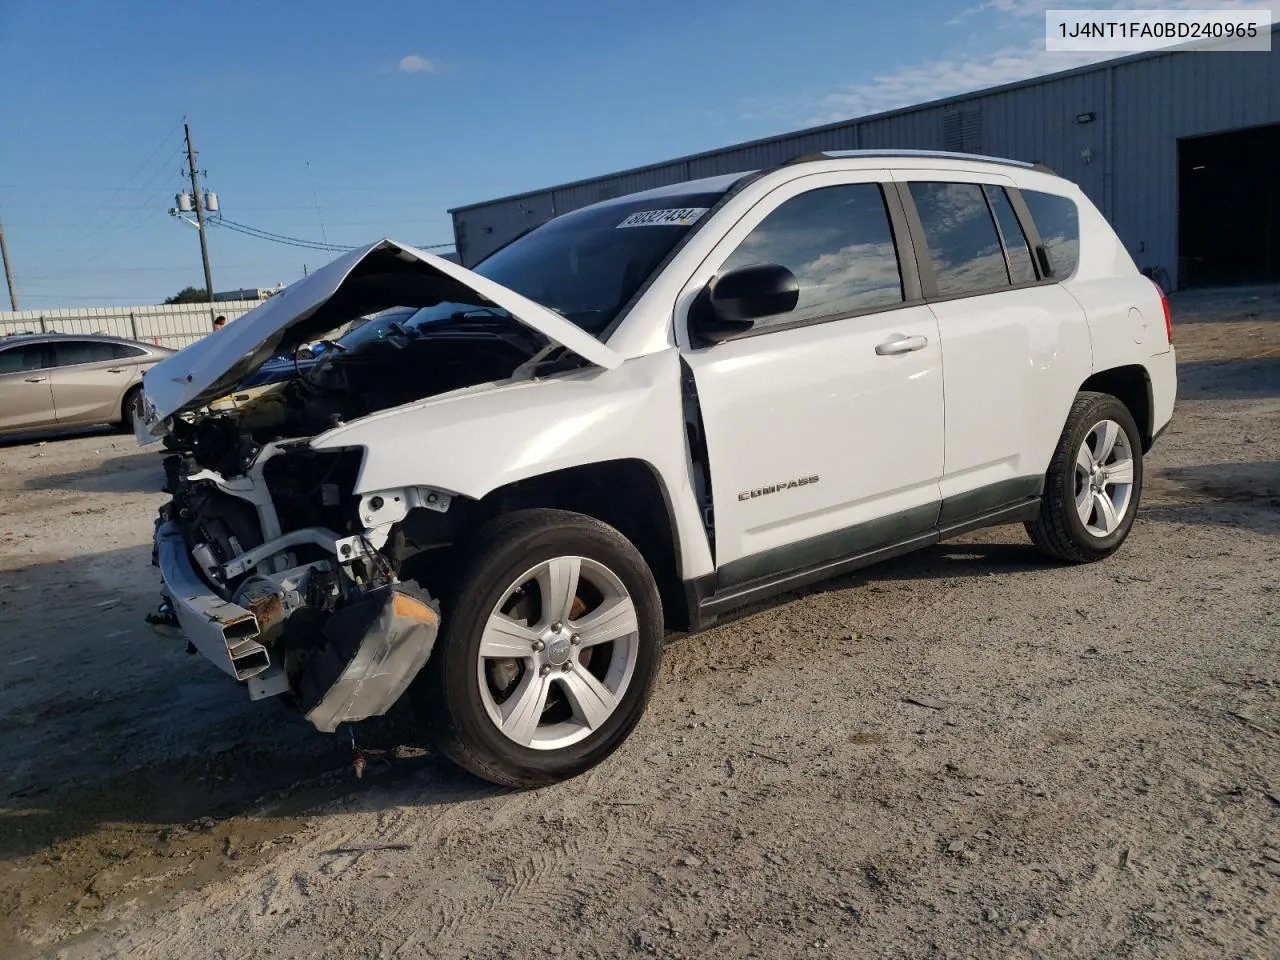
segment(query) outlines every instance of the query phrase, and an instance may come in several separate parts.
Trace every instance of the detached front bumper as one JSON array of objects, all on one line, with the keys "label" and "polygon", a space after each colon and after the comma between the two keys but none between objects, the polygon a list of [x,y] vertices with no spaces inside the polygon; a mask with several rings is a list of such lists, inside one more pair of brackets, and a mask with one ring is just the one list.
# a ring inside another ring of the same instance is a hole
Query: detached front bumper
[{"label": "detached front bumper", "polygon": [[354,597],[325,620],[320,634],[297,669],[289,670],[284,651],[260,643],[264,627],[253,611],[216,595],[197,572],[180,529],[172,522],[163,522],[156,529],[156,559],[163,581],[165,594],[186,638],[205,658],[238,681],[248,682],[253,699],[293,690],[309,720],[321,731],[333,732],[339,725],[386,713],[426,663],[433,648],[440,622],[438,607],[414,582],[395,582]]},{"label": "detached front bumper", "polygon": [[267,649],[255,640],[260,634],[260,626],[253,613],[212,593],[196,572],[181,532],[171,521],[158,526],[156,533],[157,560],[167,595],[186,638],[205,658],[238,681],[246,681],[266,671],[272,665]]}]

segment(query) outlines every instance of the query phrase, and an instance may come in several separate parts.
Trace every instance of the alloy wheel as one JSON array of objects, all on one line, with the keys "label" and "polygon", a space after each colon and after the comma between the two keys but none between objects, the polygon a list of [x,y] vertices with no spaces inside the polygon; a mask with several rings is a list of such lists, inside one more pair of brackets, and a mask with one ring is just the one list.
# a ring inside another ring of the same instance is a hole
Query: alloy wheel
[{"label": "alloy wheel", "polygon": [[547,560],[525,571],[506,589],[485,623],[479,648],[477,678],[486,714],[503,735],[523,747],[542,750],[560,749],[582,741],[601,728],[616,711],[632,679],[639,654],[639,622],[635,604],[619,577],[599,562],[584,557],[564,556]]},{"label": "alloy wheel", "polygon": [[1086,435],[1077,453],[1075,464],[1075,504],[1080,519],[1089,535],[1100,538],[1107,537],[1119,528],[1132,502],[1134,474],[1134,454],[1129,437],[1116,421],[1108,419],[1095,424]]}]

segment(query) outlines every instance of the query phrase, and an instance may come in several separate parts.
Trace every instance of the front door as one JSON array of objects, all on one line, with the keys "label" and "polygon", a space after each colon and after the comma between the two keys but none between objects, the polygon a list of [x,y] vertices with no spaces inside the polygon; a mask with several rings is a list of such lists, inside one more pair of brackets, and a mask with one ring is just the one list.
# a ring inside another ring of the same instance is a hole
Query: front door
[{"label": "front door", "polygon": [[5,432],[50,426],[56,422],[49,374],[47,367],[48,351],[45,343],[33,342],[0,347],[0,430]]},{"label": "front door", "polygon": [[881,173],[865,171],[807,176],[776,189],[731,229],[691,284],[703,284],[707,267],[716,275],[748,264],[773,263],[788,267],[801,283],[796,310],[757,322],[746,336],[722,344],[686,348],[685,357],[693,373],[706,433],[713,495],[717,584],[720,589],[813,566],[927,533],[936,524],[943,459],[943,382],[937,321],[910,282],[904,287],[898,247],[910,251],[900,215],[891,215]]}]

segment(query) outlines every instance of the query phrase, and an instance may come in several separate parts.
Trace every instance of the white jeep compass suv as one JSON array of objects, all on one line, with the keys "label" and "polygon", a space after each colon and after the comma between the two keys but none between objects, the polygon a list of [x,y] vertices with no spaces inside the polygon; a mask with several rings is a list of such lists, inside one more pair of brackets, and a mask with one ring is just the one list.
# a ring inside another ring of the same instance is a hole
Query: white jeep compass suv
[{"label": "white jeep compass suv", "polygon": [[[1024,522],[1035,547],[1065,562],[1095,562],[1119,549],[1138,510],[1144,454],[1171,418],[1177,386],[1168,311],[1161,289],[1142,276],[1101,214],[1075,185],[1031,164],[937,153],[858,152],[806,157],[771,170],[680,183],[580,208],[526,232],[471,270],[386,239],[344,256],[148,372],[137,434],[144,444],[164,437],[170,501],[157,519],[155,559],[164,581],[160,618],[179,626],[191,645],[259,698],[284,694],[321,731],[384,713],[407,692],[442,753],[469,770],[501,784],[534,786],[581,773],[616,750],[639,720],[657,675],[665,632],[703,629],[728,610],[987,525]],[[236,391],[262,364],[365,314],[414,306],[359,327],[296,376],[249,395]]]}]

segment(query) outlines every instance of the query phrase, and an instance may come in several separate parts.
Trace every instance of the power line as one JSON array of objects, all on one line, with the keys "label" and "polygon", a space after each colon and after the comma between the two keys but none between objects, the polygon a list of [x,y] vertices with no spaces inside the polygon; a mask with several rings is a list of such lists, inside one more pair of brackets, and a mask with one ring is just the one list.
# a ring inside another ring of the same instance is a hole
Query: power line
[{"label": "power line", "polygon": [[[108,204],[134,183],[156,158],[162,154],[166,145],[170,143],[179,126],[167,133],[160,143],[136,169],[134,173],[119,187],[118,187],[105,199]],[[88,224],[80,235],[78,243],[74,241],[58,252],[54,259],[58,259],[70,252],[74,252],[93,240],[91,233],[95,230],[104,230],[119,218],[118,210],[96,224]],[[163,171],[170,160],[166,156],[162,165],[140,191],[146,191]]]},{"label": "power line", "polygon": [[344,252],[355,248],[351,246],[344,246],[302,239],[273,233],[228,219],[221,217],[216,220],[210,222],[236,232],[259,239],[286,245],[326,252]]},{"label": "power line", "polygon": [[[130,266],[116,267],[100,267],[92,269],[82,269],[78,268],[73,271],[76,275],[93,274],[105,274],[112,275],[124,273],[175,273],[189,270],[189,266],[181,264],[168,264],[170,265],[134,267]],[[62,279],[67,273],[49,274],[29,274],[24,271],[15,272],[15,277],[23,282]],[[261,262],[219,263],[220,268],[239,270],[258,268],[262,266]]]},{"label": "power line", "polygon": [[318,194],[316,190],[314,179],[312,175],[309,160],[305,164],[312,189],[313,199],[317,219],[319,223],[322,239],[326,243],[328,243],[327,233],[325,227],[318,199]]},{"label": "power line", "polygon": [[[119,226],[118,231],[113,239],[117,245],[121,240],[132,235],[146,223],[148,214],[155,209],[157,202],[155,195],[151,194],[149,199],[142,204],[133,208],[134,216],[126,218]],[[100,242],[98,248],[79,261],[72,261],[64,271],[49,276],[50,279],[78,274],[84,267],[97,261],[108,252],[114,250],[113,246]],[[140,188],[140,192],[151,190],[168,168],[162,165],[144,186]],[[65,259],[67,254],[79,252],[75,243],[50,258],[56,260]],[[106,229],[108,224],[104,224],[98,229]]]},{"label": "power line", "polygon": [[[326,221],[326,226],[345,227],[364,227],[393,225],[397,227],[404,225],[440,225],[440,217],[403,219],[398,217],[386,217],[375,220],[337,221]],[[31,229],[68,230],[83,230],[83,222],[78,220],[60,221],[46,221],[6,218],[6,223],[11,227],[19,227]],[[286,219],[277,223],[287,228],[294,225],[304,225],[302,220]],[[148,210],[154,210],[156,204],[149,202],[142,207]],[[139,210],[140,206],[130,206],[122,209],[132,212]],[[237,205],[236,210],[238,214],[242,209]]]},{"label": "power line", "polygon": [[[237,232],[260,239],[287,245],[320,251],[340,253],[355,249],[357,246],[340,245],[311,240],[274,233],[250,225],[237,222],[222,216],[209,222],[220,225]],[[423,245],[418,249],[441,249],[452,248],[456,245],[452,242]]]}]

